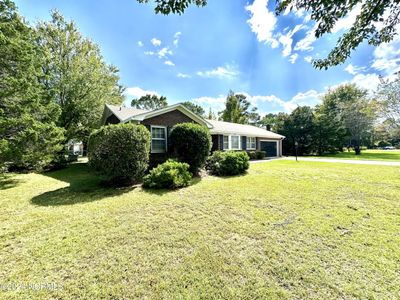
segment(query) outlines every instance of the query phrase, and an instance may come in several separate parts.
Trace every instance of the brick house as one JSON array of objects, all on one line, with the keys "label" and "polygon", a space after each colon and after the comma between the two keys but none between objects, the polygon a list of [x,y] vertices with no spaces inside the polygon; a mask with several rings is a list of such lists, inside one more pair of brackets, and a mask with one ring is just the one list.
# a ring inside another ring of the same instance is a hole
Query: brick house
[{"label": "brick house", "polygon": [[286,137],[256,126],[239,124],[227,122],[204,119],[193,113],[181,104],[175,104],[157,110],[149,111],[127,107],[122,107],[106,104],[101,121],[102,125],[132,122],[136,124],[142,124],[147,127],[151,134],[152,139],[151,144],[151,152],[153,156],[166,154],[171,147],[168,140],[169,133],[173,126],[179,123],[192,122],[205,126],[209,129],[212,137],[212,151],[219,150],[247,150],[245,151],[260,150],[265,151],[268,157],[277,157],[282,156],[282,140]]}]

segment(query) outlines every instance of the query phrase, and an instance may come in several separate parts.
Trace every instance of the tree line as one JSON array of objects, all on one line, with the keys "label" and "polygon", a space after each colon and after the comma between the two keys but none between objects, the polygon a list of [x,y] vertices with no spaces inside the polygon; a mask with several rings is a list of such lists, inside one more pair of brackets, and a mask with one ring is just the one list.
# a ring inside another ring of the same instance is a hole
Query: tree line
[{"label": "tree line", "polygon": [[117,68],[105,62],[97,45],[81,35],[73,22],[67,22],[59,12],[53,11],[49,22],[40,22],[34,26],[28,25],[19,14],[14,3],[10,0],[0,1],[0,169],[8,168],[25,169],[40,169],[63,162],[66,142],[72,139],[86,142],[91,131],[98,126],[105,103],[121,104],[123,88],[118,83],[119,77]]}]

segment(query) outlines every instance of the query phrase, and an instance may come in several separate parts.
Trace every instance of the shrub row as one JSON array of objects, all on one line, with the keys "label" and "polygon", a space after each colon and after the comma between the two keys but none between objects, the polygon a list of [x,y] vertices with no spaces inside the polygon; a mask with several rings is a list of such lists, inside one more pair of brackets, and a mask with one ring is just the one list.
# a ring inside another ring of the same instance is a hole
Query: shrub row
[{"label": "shrub row", "polygon": [[257,150],[255,151],[248,151],[247,153],[249,157],[251,160],[258,159],[262,159],[266,157],[266,152],[264,151]]}]

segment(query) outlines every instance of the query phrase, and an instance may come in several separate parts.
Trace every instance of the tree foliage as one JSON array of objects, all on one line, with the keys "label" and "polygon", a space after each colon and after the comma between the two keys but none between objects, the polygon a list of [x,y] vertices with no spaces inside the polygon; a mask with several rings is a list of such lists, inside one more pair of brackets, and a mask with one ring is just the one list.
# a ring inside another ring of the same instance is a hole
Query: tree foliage
[{"label": "tree foliage", "polygon": [[153,110],[162,108],[168,105],[167,100],[167,98],[163,96],[152,95],[148,94],[137,99],[133,99],[131,102],[131,106],[140,109],[149,110]]},{"label": "tree foliage", "polygon": [[123,124],[116,124],[102,127],[91,134],[89,140],[89,165],[95,170],[105,177],[105,180],[115,185],[128,185],[141,180],[148,166],[150,149],[150,133],[143,125]]},{"label": "tree foliage", "polygon": [[384,82],[379,86],[377,95],[382,104],[382,116],[395,127],[400,127],[400,74],[398,72],[397,77],[394,81],[390,82]]},{"label": "tree foliage", "polygon": [[17,12],[14,4],[8,0],[0,2],[0,128],[0,167],[5,164],[19,168],[40,169],[46,166],[55,158],[55,154],[62,149],[63,130],[56,127],[55,123],[60,113],[58,106],[45,96],[45,87],[40,81],[44,76],[41,67],[43,63],[43,54],[41,50],[35,43],[35,32],[25,24]]},{"label": "tree foliage", "polygon": [[[345,0],[341,1],[313,0],[277,0],[275,9],[277,16],[287,10],[299,10],[303,9],[309,13],[312,20],[317,23],[315,34],[316,38],[320,38],[323,35],[331,32],[335,25],[344,18],[354,9],[359,6],[360,11],[351,27],[339,39],[336,46],[332,49],[326,58],[315,60],[313,63],[316,68],[328,68],[343,63],[350,56],[352,51],[356,48],[365,40],[370,44],[375,46],[392,41],[396,33],[396,26],[400,21],[400,2],[391,0]],[[168,14],[173,13],[182,14],[191,5],[204,6],[208,3],[206,0],[155,0],[156,4],[155,9],[156,13]],[[141,3],[146,3],[150,0],[136,0]]]},{"label": "tree foliage", "polygon": [[203,108],[199,105],[189,101],[186,101],[181,104],[183,105],[191,111],[201,117],[205,117],[205,112]]},{"label": "tree foliage", "polygon": [[170,141],[175,154],[179,161],[187,163],[190,165],[190,170],[194,175],[198,174],[199,170],[203,167],[211,149],[211,136],[209,130],[204,126],[192,123],[182,123],[174,126],[170,135]]},{"label": "tree foliage", "polygon": [[229,122],[243,124],[255,124],[259,121],[260,117],[257,112],[257,108],[255,107],[252,108],[250,102],[247,100],[245,95],[241,94],[236,94],[232,91],[230,91],[227,97],[225,104],[225,109],[219,113],[220,115],[220,119],[224,121]]},{"label": "tree foliage", "polygon": [[51,22],[40,22],[37,27],[38,44],[44,52],[45,58],[42,68],[45,75],[42,81],[46,88],[47,96],[58,104],[61,109],[61,115],[58,121],[58,125],[66,130],[66,139],[81,139],[85,141],[92,130],[99,127],[99,121],[106,102],[110,104],[120,104],[122,100],[122,88],[118,85],[119,76],[116,68],[105,63],[96,44],[81,35],[73,22],[68,22],[57,11],[53,11]]}]

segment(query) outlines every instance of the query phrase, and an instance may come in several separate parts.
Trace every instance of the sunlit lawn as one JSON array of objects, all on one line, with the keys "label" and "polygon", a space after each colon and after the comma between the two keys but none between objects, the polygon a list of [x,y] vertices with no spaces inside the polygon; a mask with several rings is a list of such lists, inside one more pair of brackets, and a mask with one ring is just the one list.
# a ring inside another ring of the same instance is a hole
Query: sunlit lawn
[{"label": "sunlit lawn", "polygon": [[330,157],[340,159],[345,159],[368,160],[379,160],[396,161],[400,161],[400,150],[362,150],[360,155],[355,155],[354,151],[347,152],[349,151],[340,152],[336,154],[327,155],[319,156],[320,157]]},{"label": "sunlit lawn", "polygon": [[2,286],[14,283],[56,283],[62,288],[37,290],[27,289],[0,291],[0,299],[115,299],[138,298],[163,299],[272,299],[276,298],[299,299],[399,299],[400,293],[400,168],[396,167],[339,164],[311,162],[274,161],[265,163],[253,164],[247,175],[229,178],[207,177],[182,190],[149,192],[140,188],[107,190],[98,187],[98,180],[87,171],[86,164],[75,164],[64,170],[41,175],[33,174],[17,175],[9,178],[0,185],[0,250],[0,279]]}]

